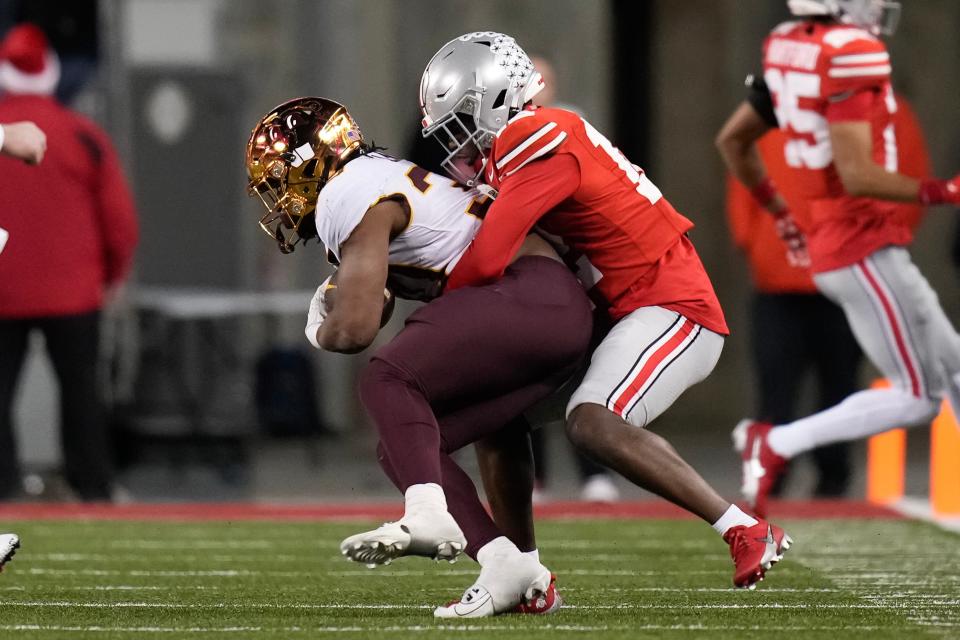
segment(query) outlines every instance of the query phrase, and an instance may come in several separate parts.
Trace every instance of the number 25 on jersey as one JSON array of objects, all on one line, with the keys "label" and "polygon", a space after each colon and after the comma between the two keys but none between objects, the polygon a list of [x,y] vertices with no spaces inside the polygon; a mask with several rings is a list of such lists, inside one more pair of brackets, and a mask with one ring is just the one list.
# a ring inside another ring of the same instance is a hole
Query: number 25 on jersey
[{"label": "number 25 on jersey", "polygon": [[775,102],[775,112],[780,126],[787,134],[788,140],[785,146],[786,163],[791,167],[812,169],[816,170],[825,168],[832,163],[832,151],[827,120],[817,112],[801,106],[800,98],[819,99],[821,91],[820,78],[817,74],[794,71],[782,71],[778,69],[768,69],[763,76]]}]

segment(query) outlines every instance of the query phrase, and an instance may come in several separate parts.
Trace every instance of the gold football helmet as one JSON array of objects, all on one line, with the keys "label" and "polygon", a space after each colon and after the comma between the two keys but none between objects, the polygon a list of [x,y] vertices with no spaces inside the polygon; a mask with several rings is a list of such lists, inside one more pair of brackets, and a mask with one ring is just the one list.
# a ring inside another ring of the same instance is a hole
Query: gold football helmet
[{"label": "gold football helmet", "polygon": [[315,237],[314,213],[319,192],[329,180],[341,172],[347,160],[356,152],[365,148],[362,132],[342,104],[320,97],[304,97],[291,100],[276,107],[260,120],[252,131],[246,150],[246,166],[249,178],[248,195],[260,198],[267,210],[259,222],[261,228],[277,242],[282,253],[290,253],[299,241]]}]

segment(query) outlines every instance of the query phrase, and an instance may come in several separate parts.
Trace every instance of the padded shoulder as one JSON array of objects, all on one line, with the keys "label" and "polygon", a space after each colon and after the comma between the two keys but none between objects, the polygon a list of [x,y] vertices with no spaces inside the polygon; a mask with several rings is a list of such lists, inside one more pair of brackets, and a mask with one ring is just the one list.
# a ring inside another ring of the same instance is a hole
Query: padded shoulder
[{"label": "padded shoulder", "polygon": [[839,27],[830,30],[823,36],[824,52],[822,67],[823,81],[823,94],[827,97],[833,98],[852,94],[862,90],[880,88],[889,82],[891,70],[890,57],[883,42],[867,32],[857,28]]},{"label": "padded shoulder", "polygon": [[492,168],[502,180],[529,162],[552,153],[568,136],[574,120],[579,120],[579,116],[562,109],[541,108],[534,110],[521,112],[515,116],[498,132],[493,147]]}]

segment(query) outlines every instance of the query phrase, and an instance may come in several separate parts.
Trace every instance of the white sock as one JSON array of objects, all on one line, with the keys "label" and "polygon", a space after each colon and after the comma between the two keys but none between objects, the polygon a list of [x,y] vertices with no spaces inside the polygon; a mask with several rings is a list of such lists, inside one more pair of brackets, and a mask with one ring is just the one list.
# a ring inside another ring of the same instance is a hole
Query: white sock
[{"label": "white sock", "polygon": [[538,549],[533,549],[533,550],[526,552],[522,552],[525,556],[532,557],[535,561],[539,563],[540,562],[539,553]]},{"label": "white sock", "polygon": [[425,509],[447,511],[447,504],[442,487],[435,483],[412,484],[405,492],[405,511],[418,510]]},{"label": "white sock", "polygon": [[776,453],[786,458],[791,458],[801,453],[830,443],[860,439],[898,427],[909,427],[928,423],[939,409],[937,401],[916,397],[901,389],[888,388],[861,391],[851,395],[834,407],[771,430],[768,439],[769,447]]},{"label": "white sock", "polygon": [[515,554],[523,555],[513,542],[503,535],[492,540],[479,549],[477,553],[477,562],[483,567],[492,562],[497,562],[502,561]]},{"label": "white sock", "polygon": [[733,503],[724,513],[711,527],[723,536],[730,528],[737,526],[744,526],[749,527],[757,524],[758,521],[744,512]]}]

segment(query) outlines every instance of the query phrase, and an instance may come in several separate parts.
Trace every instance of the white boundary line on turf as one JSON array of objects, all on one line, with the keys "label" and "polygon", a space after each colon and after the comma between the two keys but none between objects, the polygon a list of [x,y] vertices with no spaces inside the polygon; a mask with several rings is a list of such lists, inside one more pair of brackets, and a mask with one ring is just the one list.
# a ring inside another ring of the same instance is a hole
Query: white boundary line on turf
[{"label": "white boundary line on turf", "polygon": [[[411,633],[444,631],[459,632],[529,631],[534,628],[527,625],[504,625],[479,623],[468,625],[427,625],[395,626],[376,628],[353,626],[333,627],[125,627],[34,625],[30,624],[10,625],[0,625],[0,631],[98,632],[111,633],[240,633],[238,632],[329,633],[407,632]],[[698,624],[690,625],[675,624],[671,625],[646,624],[642,625],[604,625],[600,626],[545,624],[536,626],[535,630],[588,632],[611,631],[762,631],[785,632],[818,631],[837,631],[836,626],[814,626],[810,625],[794,626],[732,626],[728,625],[712,626]],[[867,631],[883,631],[889,628],[874,626],[848,626],[844,630]]]},{"label": "white boundary line on turf", "polygon": [[[267,603],[213,603],[209,604],[148,602],[88,602],[66,601],[5,601],[4,607],[41,608],[68,608],[91,609],[126,608],[207,610],[420,610],[434,609],[434,605],[362,604],[322,604],[300,603],[283,604]],[[669,611],[710,610],[753,610],[764,609],[793,610],[808,610],[812,611],[845,609],[874,610],[921,609],[931,607],[960,606],[960,599],[947,599],[941,602],[907,603],[900,605],[892,603],[828,604],[817,604],[799,603],[785,604],[766,601],[746,604],[647,604],[626,603],[607,605],[564,605],[564,609],[591,611],[624,610],[665,610]]]},{"label": "white boundary line on turf", "polygon": [[945,530],[957,533],[960,533],[960,518],[939,518],[934,515],[928,499],[918,497],[906,496],[895,503],[888,505],[892,509],[908,517],[921,520],[932,523]]},{"label": "white boundary line on turf", "polygon": [[[594,594],[655,593],[712,593],[729,594],[739,598],[744,591],[731,587],[692,588],[678,587],[603,587],[581,588],[565,586],[561,589],[564,594],[583,592]],[[58,593],[95,591],[100,592],[125,591],[131,592],[138,591],[166,592],[187,591],[219,591],[229,589],[216,585],[181,585],[164,586],[150,585],[60,585],[54,588]],[[847,589],[829,588],[781,588],[769,586],[763,589],[763,593],[768,594],[842,593],[849,593]],[[938,598],[943,596],[935,594],[899,594],[890,594],[890,597],[922,599]],[[0,592],[28,592],[27,587],[20,585],[0,586]],[[421,593],[433,592],[433,589],[421,588],[415,591]],[[299,591],[313,591],[312,587],[300,587]],[[889,597],[885,596],[864,596],[868,599],[873,598]]]},{"label": "white boundary line on turf", "polygon": [[[58,575],[164,577],[256,577],[260,576],[290,578],[314,577],[321,575],[336,577],[380,577],[384,578],[429,576],[440,578],[446,577],[475,576],[479,573],[479,568],[446,570],[439,573],[425,570],[398,570],[382,568],[378,570],[364,569],[355,570],[297,571],[258,570],[254,569],[196,570],[144,570],[68,569],[39,567],[35,566],[20,572],[35,575]],[[720,570],[680,570],[646,571],[569,569],[563,572],[563,576],[598,576],[602,577],[621,576],[627,577],[677,575],[687,576],[694,575],[716,576],[724,572]]]}]

